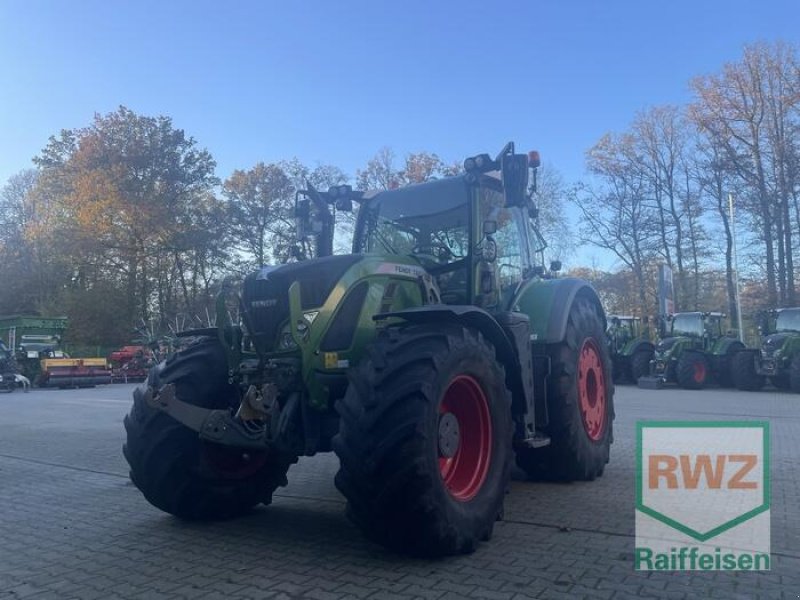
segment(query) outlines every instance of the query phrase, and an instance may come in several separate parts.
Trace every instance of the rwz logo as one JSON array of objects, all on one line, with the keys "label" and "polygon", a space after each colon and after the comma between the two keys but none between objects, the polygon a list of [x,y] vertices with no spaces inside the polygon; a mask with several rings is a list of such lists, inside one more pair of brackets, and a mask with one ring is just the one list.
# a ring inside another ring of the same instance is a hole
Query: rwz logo
[{"label": "rwz logo", "polygon": [[770,496],[769,473],[769,424],[765,422],[638,422],[637,428],[636,527],[636,569],[769,569],[769,521]]}]

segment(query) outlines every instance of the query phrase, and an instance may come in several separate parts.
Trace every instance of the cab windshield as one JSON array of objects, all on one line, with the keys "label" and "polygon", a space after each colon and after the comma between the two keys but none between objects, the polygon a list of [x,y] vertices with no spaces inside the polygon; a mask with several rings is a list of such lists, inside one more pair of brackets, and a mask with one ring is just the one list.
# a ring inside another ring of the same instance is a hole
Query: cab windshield
[{"label": "cab windshield", "polygon": [[470,246],[470,225],[469,192],[463,179],[459,177],[429,183],[424,186],[412,186],[379,194],[368,206],[364,249],[368,252],[414,256],[422,262],[433,263],[428,266],[445,265],[467,258]]},{"label": "cab windshield", "polygon": [[704,328],[702,315],[698,313],[680,314],[674,316],[672,323],[672,334],[675,336],[684,335],[701,337],[704,332]]},{"label": "cab windshield", "polygon": [[776,323],[776,331],[781,332],[800,332],[800,308],[795,309],[786,309],[779,312]]}]

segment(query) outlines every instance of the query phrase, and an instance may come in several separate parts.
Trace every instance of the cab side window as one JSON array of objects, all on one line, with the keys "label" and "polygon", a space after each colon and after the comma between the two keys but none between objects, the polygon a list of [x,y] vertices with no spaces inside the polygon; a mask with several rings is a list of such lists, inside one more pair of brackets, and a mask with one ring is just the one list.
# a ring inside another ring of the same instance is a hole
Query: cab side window
[{"label": "cab side window", "polygon": [[508,208],[504,206],[504,199],[502,194],[492,189],[482,188],[481,215],[483,221],[490,220],[495,221],[497,225],[497,231],[492,235],[497,245],[497,256],[496,263],[501,293],[513,292],[529,265],[527,241],[527,232],[523,231],[521,225],[523,221],[519,208]]}]

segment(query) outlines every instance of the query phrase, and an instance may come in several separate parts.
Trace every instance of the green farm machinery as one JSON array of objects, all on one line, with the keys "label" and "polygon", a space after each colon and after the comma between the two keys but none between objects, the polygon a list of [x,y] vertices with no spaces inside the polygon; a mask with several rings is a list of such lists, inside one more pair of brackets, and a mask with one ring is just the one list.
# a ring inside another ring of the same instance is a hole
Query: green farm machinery
[{"label": "green farm machinery", "polygon": [[648,375],[654,352],[654,346],[647,335],[641,318],[632,316],[612,315],[609,318],[609,325],[607,333],[613,367],[614,383],[621,383],[629,381],[635,384],[640,377]]},{"label": "green farm machinery", "polygon": [[681,387],[688,389],[701,389],[712,381],[723,387],[732,387],[732,361],[737,352],[745,348],[744,344],[728,333],[723,333],[724,314],[717,312],[684,312],[666,316],[669,332],[655,345],[654,357],[650,364],[650,374],[639,378],[638,386],[648,389],[658,389],[665,383],[676,383]]},{"label": "green farm machinery", "polygon": [[760,329],[764,336],[760,349],[747,349],[738,353],[734,360],[734,381],[738,389],[752,391],[760,390],[765,384],[767,377],[775,387],[800,393],[800,307],[772,310],[763,315],[763,323]]},{"label": "green farm machinery", "polygon": [[[362,192],[340,185],[323,192],[310,187],[296,196],[298,259],[313,251],[314,258],[260,269],[244,279],[240,297],[232,288],[218,297],[217,328],[189,332],[196,341],[153,369],[134,393],[133,406],[125,421],[127,439],[124,449],[133,481],[151,504],[183,519],[218,519],[243,514],[260,503],[268,504],[297,458],[333,450],[341,463],[334,482],[347,500],[347,514],[369,538],[398,551],[426,557],[471,552],[501,518],[513,460],[531,477],[564,480],[591,480],[604,473],[613,436],[613,386],[604,312],[595,290],[584,280],[555,277],[556,264],[545,267],[533,193],[539,155],[517,153],[509,143],[495,159],[484,153],[466,160],[462,175],[388,191]],[[350,210],[358,204],[352,254],[332,255],[334,213]],[[224,322],[231,302],[238,302],[241,323]]]}]

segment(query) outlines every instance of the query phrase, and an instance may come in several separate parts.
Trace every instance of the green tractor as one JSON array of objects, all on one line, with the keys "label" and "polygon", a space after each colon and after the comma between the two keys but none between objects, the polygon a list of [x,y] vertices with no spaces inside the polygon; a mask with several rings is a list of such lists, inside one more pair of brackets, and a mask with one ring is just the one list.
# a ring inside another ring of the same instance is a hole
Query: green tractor
[{"label": "green tractor", "polygon": [[[495,160],[484,154],[465,160],[465,174],[393,190],[365,194],[341,185],[323,193],[311,188],[297,194],[298,239],[310,241],[315,258],[263,269],[246,277],[239,302],[242,325],[223,324],[227,304],[218,296],[217,328],[193,332],[198,341],[154,368],[133,395],[133,407],[125,419],[127,439],[124,449],[132,480],[152,505],[184,519],[217,519],[239,515],[272,498],[273,491],[287,483],[287,470],[300,457],[333,450],[341,463],[334,482],[347,501],[347,514],[368,537],[390,548],[415,555],[436,556],[469,552],[491,535],[495,521],[501,518],[513,460],[531,477],[565,480],[591,480],[603,474],[613,437],[613,386],[604,312],[595,290],[583,280],[555,277],[556,265],[544,268],[533,200],[538,154],[517,154],[509,143]],[[339,211],[351,209],[353,201],[359,203],[352,255],[332,255],[332,205]]]},{"label": "green tractor", "polygon": [[[734,359],[733,377],[737,388],[741,390],[756,391],[762,389],[767,377],[776,388],[787,389],[800,393],[800,307],[779,309],[764,316],[764,323],[760,329],[766,335],[760,349],[748,349],[739,352]],[[769,326],[770,316],[774,317],[774,328]]]},{"label": "green tractor", "polygon": [[612,315],[608,318],[610,323],[607,333],[613,367],[614,383],[622,383],[626,381],[638,382],[639,378],[649,374],[650,365],[654,352],[654,347],[642,326],[642,321],[639,317],[616,315]]},{"label": "green tractor", "polygon": [[658,389],[665,383],[676,383],[685,389],[701,389],[712,379],[723,388],[733,386],[732,373],[732,363],[734,355],[745,347],[742,342],[728,334],[723,334],[722,325],[726,315],[716,312],[685,312],[667,316],[666,321],[669,327],[669,333],[661,338],[655,348],[654,357],[650,365],[650,375],[638,379],[639,388]]}]

